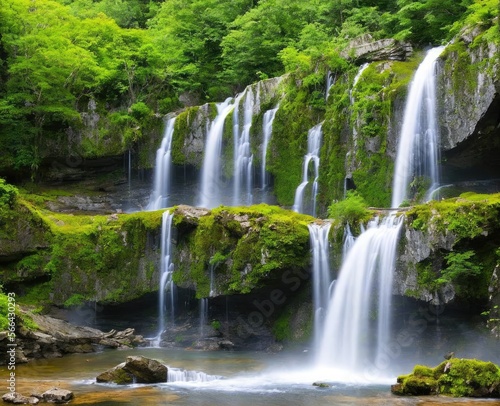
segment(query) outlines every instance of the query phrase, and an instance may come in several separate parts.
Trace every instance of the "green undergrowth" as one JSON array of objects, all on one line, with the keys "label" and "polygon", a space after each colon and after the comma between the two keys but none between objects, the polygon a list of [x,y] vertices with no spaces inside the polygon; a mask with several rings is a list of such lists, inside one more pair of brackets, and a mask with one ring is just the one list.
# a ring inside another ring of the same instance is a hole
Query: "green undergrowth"
[{"label": "green undergrowth", "polygon": [[487,362],[473,359],[464,359],[452,358],[449,361],[445,361],[433,368],[425,366],[416,365],[412,373],[408,375],[399,376],[397,379],[398,384],[393,386],[392,390],[395,394],[407,396],[436,395],[445,395],[457,397],[489,397],[496,398],[500,397],[500,370],[498,366],[491,362]]}]

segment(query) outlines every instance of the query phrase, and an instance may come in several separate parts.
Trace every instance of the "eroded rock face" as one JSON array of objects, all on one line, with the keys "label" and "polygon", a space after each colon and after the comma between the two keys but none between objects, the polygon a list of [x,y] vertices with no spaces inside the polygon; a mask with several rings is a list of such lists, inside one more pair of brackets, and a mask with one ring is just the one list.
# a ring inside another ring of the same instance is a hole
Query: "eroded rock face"
[{"label": "eroded rock face", "polygon": [[352,59],[355,63],[360,64],[367,62],[389,60],[395,60],[404,61],[412,54],[413,50],[410,44],[395,40],[391,38],[378,40],[374,41],[372,36],[369,34],[365,34],[353,40],[341,54],[341,56],[347,59]]},{"label": "eroded rock face", "polygon": [[[145,341],[143,337],[135,334],[134,329],[128,329],[121,331],[113,330],[107,333],[93,328],[73,325],[65,321],[44,315],[30,314],[40,330],[29,330],[20,324],[16,330],[16,362],[26,362],[31,359],[52,358],[57,358],[69,353],[87,353],[94,352],[98,346],[109,348],[129,348],[144,345]],[[6,335],[0,335],[0,349],[5,349],[8,341]],[[0,357],[0,365],[6,364],[6,351],[2,351]]]},{"label": "eroded rock face", "polygon": [[135,383],[154,383],[167,382],[168,374],[168,368],[159,362],[159,361],[140,356],[128,356],[126,361],[109,370],[104,372],[95,378],[97,382],[106,383],[126,384]]}]

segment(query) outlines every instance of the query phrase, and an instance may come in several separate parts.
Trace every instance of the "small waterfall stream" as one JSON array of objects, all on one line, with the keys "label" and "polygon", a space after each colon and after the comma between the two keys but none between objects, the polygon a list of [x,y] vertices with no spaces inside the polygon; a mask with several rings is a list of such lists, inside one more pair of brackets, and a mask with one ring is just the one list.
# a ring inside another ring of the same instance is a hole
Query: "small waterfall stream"
[{"label": "small waterfall stream", "polygon": [[314,323],[314,335],[315,349],[319,345],[322,333],[324,329],[324,320],[329,301],[329,289],[331,281],[329,258],[329,242],[328,237],[331,226],[331,223],[318,224],[314,223],[308,225],[310,236],[310,243],[312,248],[313,268],[313,301]]},{"label": "small waterfall stream", "polygon": [[[251,87],[248,87],[241,96],[236,99],[233,115],[234,158],[233,189],[233,206],[244,205],[251,205],[253,200],[252,191],[252,174],[253,156],[250,143],[250,133],[254,109],[258,109],[259,105],[259,92],[258,87],[256,96]],[[243,116],[243,122],[240,127],[240,112],[239,107],[242,100],[244,101]]]},{"label": "small waterfall stream", "polygon": [[272,128],[275,117],[279,107],[278,105],[276,108],[266,111],[263,118],[263,135],[262,154],[261,177],[261,186],[263,194],[267,191],[269,181],[269,177],[266,171],[266,167],[267,157],[268,148],[272,133]]},{"label": "small waterfall stream", "polygon": [[211,208],[215,207],[221,203],[221,163],[222,137],[225,119],[234,107],[231,103],[233,98],[228,98],[225,102],[216,104],[218,113],[210,126],[205,144],[204,157],[202,168],[199,198],[199,206],[207,208]]},{"label": "small waterfall stream", "polygon": [[[293,211],[301,213],[307,212],[313,216],[316,216],[316,200],[318,188],[318,183],[320,159],[320,153],[322,130],[322,122],[309,130],[308,135],[308,146],[307,153],[304,157],[302,179],[302,183],[296,188]],[[309,172],[310,170],[309,165],[312,160],[313,164],[314,178],[312,183],[310,210],[306,210],[304,207],[304,198],[306,186],[309,184]]]},{"label": "small waterfall stream", "polygon": [[424,187],[425,182],[429,182],[425,198],[431,195],[433,191],[439,186],[438,153],[439,133],[436,115],[436,98],[435,94],[436,84],[436,62],[445,47],[437,47],[428,51],[425,58],[416,71],[410,87],[405,109],[394,172],[392,202],[391,207],[398,207],[404,201],[410,197],[408,190],[411,182],[416,185],[420,183],[420,188]]},{"label": "small waterfall stream", "polygon": [[[161,341],[161,334],[165,331],[167,318],[169,319],[171,325],[174,325],[175,307],[175,286],[172,279],[174,269],[174,265],[172,261],[172,246],[171,242],[172,236],[173,213],[171,213],[167,210],[162,215],[161,247],[160,270],[159,299],[158,333],[156,339],[152,342],[153,346],[159,346]],[[166,292],[169,291],[169,302],[167,302]]]},{"label": "small waterfall stream", "polygon": [[156,157],[154,180],[154,187],[147,209],[150,210],[158,210],[167,207],[168,203],[168,196],[170,192],[172,165],[171,148],[175,122],[175,116],[167,121],[164,134],[160,148],[157,150]]}]

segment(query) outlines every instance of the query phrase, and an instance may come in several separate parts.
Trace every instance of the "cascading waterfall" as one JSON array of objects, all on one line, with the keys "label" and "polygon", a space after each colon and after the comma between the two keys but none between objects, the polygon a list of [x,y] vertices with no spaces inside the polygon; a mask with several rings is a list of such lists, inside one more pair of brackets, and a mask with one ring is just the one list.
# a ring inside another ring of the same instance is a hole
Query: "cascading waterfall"
[{"label": "cascading waterfall", "polygon": [[343,257],[344,261],[346,257],[348,253],[354,244],[355,242],[355,238],[352,233],[349,224],[347,224],[344,231],[344,236],[343,241],[344,239],[343,250]]},{"label": "cascading waterfall", "polygon": [[[252,175],[253,155],[251,151],[250,138],[250,132],[254,110],[259,107],[259,88],[257,88],[256,96],[249,86],[240,97],[236,99],[233,115],[234,158],[233,191],[233,205],[236,206],[244,204],[251,205],[253,200],[252,191]],[[240,129],[240,113],[239,106],[242,99],[244,101],[243,116],[243,122]],[[244,194],[242,192],[243,188]]]},{"label": "cascading waterfall", "polygon": [[[384,364],[383,360],[391,353],[388,346],[391,323],[390,311],[391,305],[393,273],[395,268],[396,247],[403,221],[392,212],[380,222],[376,219],[370,222],[367,228],[344,253],[345,257],[329,303],[321,341],[316,350],[316,366],[340,370],[344,379],[349,372],[358,379],[360,374]],[[409,91],[402,132],[395,168],[392,207],[397,207],[406,198],[409,179],[416,168],[428,168],[426,174],[431,177],[432,184],[437,184],[438,180],[432,176],[437,175],[437,148],[435,120],[435,62],[443,48],[437,48],[430,51],[416,72]],[[347,238],[351,239],[350,230],[346,229],[346,247]],[[375,310],[376,322],[370,319]],[[424,143],[428,147],[429,153],[425,152]]]},{"label": "cascading waterfall", "polygon": [[278,105],[276,108],[266,111],[263,118],[263,134],[262,155],[261,178],[261,187],[264,194],[268,188],[269,177],[266,171],[267,153],[268,148],[272,133],[272,128],[275,117],[279,107]]},{"label": "cascading waterfall", "polygon": [[313,300],[314,322],[314,336],[315,348],[319,345],[322,333],[324,328],[323,323],[330,296],[329,291],[331,280],[329,258],[329,244],[328,235],[331,227],[331,223],[315,224],[308,224],[310,239],[310,243],[312,248],[313,268]]},{"label": "cascading waterfall", "polygon": [[[332,367],[355,373],[361,372],[368,362],[375,363],[387,344],[390,327],[390,303],[392,292],[392,273],[393,275],[397,240],[402,221],[391,214],[379,224],[378,219],[372,221],[365,232],[358,237],[346,256],[336,281],[334,291],[328,307],[324,331],[317,353],[317,365],[324,367]],[[378,302],[377,324],[376,328],[370,328],[370,312]]]},{"label": "cascading waterfall", "polygon": [[170,189],[172,165],[171,148],[174,130],[175,116],[167,121],[164,134],[161,145],[156,154],[156,159],[154,179],[154,187],[147,209],[150,210],[158,210],[167,207]]},{"label": "cascading waterfall", "polygon": [[[158,334],[156,338],[153,342],[153,346],[159,346],[161,341],[161,336],[166,327],[166,319],[168,317],[172,326],[174,324],[175,306],[175,286],[172,279],[174,269],[174,265],[172,261],[172,246],[171,242],[172,236],[173,213],[170,213],[168,210],[163,213],[162,218],[161,244],[160,273],[159,298]],[[170,295],[169,294],[170,303],[167,303],[166,294],[167,290],[169,291]],[[169,307],[169,314],[167,315],[167,307]]]},{"label": "cascading waterfall", "polygon": [[409,197],[408,190],[411,181],[417,184],[425,179],[429,181],[430,185],[427,190],[427,198],[439,185],[438,154],[439,134],[436,113],[436,99],[435,95],[436,83],[436,62],[445,47],[437,47],[428,51],[426,56],[418,68],[412,81],[406,104],[395,167],[393,184],[392,207],[396,208]]},{"label": "cascading waterfall", "polygon": [[208,382],[216,380],[223,379],[223,376],[214,375],[210,375],[200,371],[185,370],[177,368],[168,367],[168,371],[167,382],[171,383],[182,382]]},{"label": "cascading waterfall", "polygon": [[302,180],[302,183],[296,188],[293,211],[301,213],[305,213],[304,204],[304,196],[306,187],[309,183],[309,165],[312,160],[314,167],[314,177],[311,194],[311,209],[309,212],[312,216],[316,216],[316,200],[318,188],[318,182],[320,158],[319,157],[320,153],[322,130],[322,122],[309,130],[308,135],[308,148],[307,153],[304,157]]},{"label": "cascading waterfall", "polygon": [[221,159],[222,137],[225,119],[234,107],[231,103],[233,98],[228,98],[225,102],[216,104],[218,113],[216,117],[210,125],[205,145],[204,158],[202,167],[199,202],[198,205],[207,208],[213,208],[221,203]]}]

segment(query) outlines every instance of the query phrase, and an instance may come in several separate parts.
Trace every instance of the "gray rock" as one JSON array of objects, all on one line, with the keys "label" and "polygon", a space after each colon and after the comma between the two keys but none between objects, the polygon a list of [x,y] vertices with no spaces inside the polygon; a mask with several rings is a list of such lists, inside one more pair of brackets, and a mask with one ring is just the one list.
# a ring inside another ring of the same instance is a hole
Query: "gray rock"
[{"label": "gray rock", "polygon": [[12,393],[7,393],[2,396],[2,400],[6,403],[19,404],[30,404],[35,405],[39,403],[39,399],[35,397],[28,397],[20,394],[16,392],[10,392]]},{"label": "gray rock", "polygon": [[56,387],[51,389],[47,391],[42,394],[42,397],[45,402],[56,403],[65,403],[69,401],[74,397],[73,392],[69,391],[70,390],[61,389]]},{"label": "gray rock", "polygon": [[350,42],[348,46],[341,54],[342,58],[350,59],[359,64],[367,62],[389,60],[395,60],[404,61],[412,54],[413,50],[410,44],[392,39],[392,38],[377,40],[375,42],[370,34],[365,34]]},{"label": "gray rock", "polygon": [[128,356],[123,370],[128,372],[134,376],[137,383],[152,383],[165,382],[167,381],[168,371],[167,367],[158,361],[140,356]]},{"label": "gray rock", "polygon": [[143,383],[155,383],[166,382],[168,377],[168,368],[159,362],[159,361],[140,356],[128,356],[126,361],[102,373],[96,377],[96,381],[100,383],[113,383],[120,384]]}]

